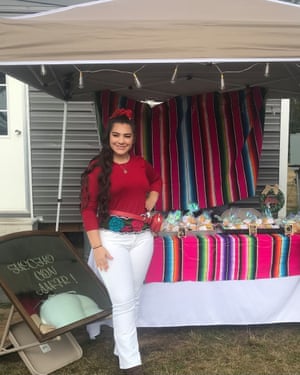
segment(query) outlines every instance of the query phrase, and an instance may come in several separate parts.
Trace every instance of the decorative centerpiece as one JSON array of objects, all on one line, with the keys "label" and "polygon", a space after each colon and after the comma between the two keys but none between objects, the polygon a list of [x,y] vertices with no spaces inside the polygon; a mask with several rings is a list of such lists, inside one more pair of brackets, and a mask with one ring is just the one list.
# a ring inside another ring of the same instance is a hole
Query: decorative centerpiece
[{"label": "decorative centerpiece", "polygon": [[276,183],[274,186],[270,185],[266,185],[260,196],[260,200],[261,210],[264,213],[268,211],[270,211],[273,217],[277,217],[278,215],[279,210],[283,207],[285,202],[285,198],[283,193],[279,188],[279,187]]}]

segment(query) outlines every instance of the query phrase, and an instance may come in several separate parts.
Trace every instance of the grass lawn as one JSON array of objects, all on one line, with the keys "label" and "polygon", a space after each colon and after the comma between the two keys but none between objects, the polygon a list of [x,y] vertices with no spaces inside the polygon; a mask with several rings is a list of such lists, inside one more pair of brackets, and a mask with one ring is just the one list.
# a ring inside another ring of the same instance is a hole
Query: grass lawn
[{"label": "grass lawn", "polygon": [[[146,375],[300,375],[300,324],[295,324],[252,326],[224,326],[202,327],[156,328],[145,328],[139,329],[140,346]],[[54,375],[115,375],[119,374],[117,359],[113,354],[113,337],[111,327],[104,326],[100,335],[94,340],[90,340],[84,326],[71,331],[84,351],[82,358],[52,373]],[[31,374],[16,352],[0,357],[0,375],[24,375]],[[8,310],[0,308],[0,319],[3,327]]]}]

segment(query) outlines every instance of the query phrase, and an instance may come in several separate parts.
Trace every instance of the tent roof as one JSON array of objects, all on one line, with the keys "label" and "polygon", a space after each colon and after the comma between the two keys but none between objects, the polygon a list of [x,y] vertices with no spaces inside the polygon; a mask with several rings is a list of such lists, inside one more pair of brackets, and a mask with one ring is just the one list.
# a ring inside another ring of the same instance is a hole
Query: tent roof
[{"label": "tent roof", "polygon": [[224,1],[214,0],[187,0],[175,3],[174,0],[154,0],[145,2],[140,0],[114,0],[103,2],[97,2],[48,13],[43,15],[0,21],[1,39],[0,60],[9,62],[22,61],[90,61],[162,59],[243,59],[266,58],[299,58],[300,16],[300,8],[264,0],[228,0]]},{"label": "tent roof", "polygon": [[[96,90],[111,89],[140,100],[145,99],[163,100],[176,95],[184,95],[217,90],[224,71],[226,89],[233,90],[249,85],[263,85],[269,88],[275,96],[298,95],[300,78],[300,7],[264,0],[187,0],[181,2],[154,0],[147,2],[139,0],[110,0],[94,2],[57,11],[15,19],[0,19],[1,44],[0,49],[0,70],[7,72],[37,87],[41,87],[56,96],[67,97],[70,89],[72,100],[85,100]],[[79,70],[84,72],[85,89],[77,89]],[[176,85],[169,84],[176,64],[179,64]],[[39,70],[39,64],[47,64],[48,76],[41,77]],[[135,89],[133,77],[135,71],[144,88]],[[266,62],[270,62],[270,78],[264,78]]]}]

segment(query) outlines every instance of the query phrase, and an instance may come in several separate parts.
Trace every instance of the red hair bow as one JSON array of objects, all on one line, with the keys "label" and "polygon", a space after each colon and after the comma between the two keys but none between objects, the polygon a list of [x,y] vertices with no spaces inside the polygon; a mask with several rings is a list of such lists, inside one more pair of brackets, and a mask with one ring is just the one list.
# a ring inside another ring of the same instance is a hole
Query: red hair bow
[{"label": "red hair bow", "polygon": [[130,121],[133,117],[133,111],[130,109],[121,108],[117,108],[110,117],[110,119],[116,118],[122,116],[124,116],[127,117]]}]

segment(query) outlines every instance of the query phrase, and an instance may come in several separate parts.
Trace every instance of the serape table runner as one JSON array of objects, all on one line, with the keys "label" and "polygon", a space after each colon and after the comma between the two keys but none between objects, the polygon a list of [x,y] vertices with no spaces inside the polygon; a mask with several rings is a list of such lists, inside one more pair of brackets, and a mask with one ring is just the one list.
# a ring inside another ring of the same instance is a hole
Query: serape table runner
[{"label": "serape table runner", "polygon": [[157,282],[200,281],[245,280],[282,277],[300,275],[300,234],[287,236],[277,233],[272,234],[258,234],[254,236],[243,234],[212,234],[190,235],[180,239],[175,235],[167,235],[155,237],[154,244],[154,253],[145,281],[146,283]]}]

